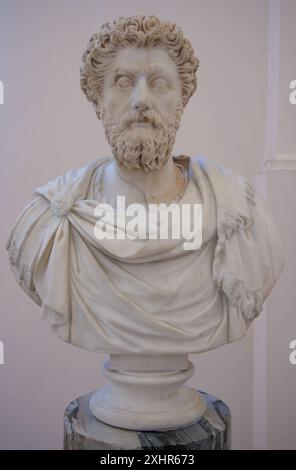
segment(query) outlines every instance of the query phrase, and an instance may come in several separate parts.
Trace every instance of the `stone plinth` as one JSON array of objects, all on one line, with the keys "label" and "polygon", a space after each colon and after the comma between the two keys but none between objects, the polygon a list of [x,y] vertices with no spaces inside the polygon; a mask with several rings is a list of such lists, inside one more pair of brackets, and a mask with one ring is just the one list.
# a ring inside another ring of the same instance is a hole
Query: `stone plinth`
[{"label": "stone plinth", "polygon": [[73,450],[168,450],[230,449],[230,428],[231,420],[229,407],[221,400],[204,392],[200,392],[207,402],[207,408],[205,414],[198,420],[190,425],[173,430],[163,431],[134,431],[115,427],[104,423],[95,418],[91,413],[89,407],[89,401],[92,393],[80,397],[69,404],[65,411],[64,418],[64,449]]}]

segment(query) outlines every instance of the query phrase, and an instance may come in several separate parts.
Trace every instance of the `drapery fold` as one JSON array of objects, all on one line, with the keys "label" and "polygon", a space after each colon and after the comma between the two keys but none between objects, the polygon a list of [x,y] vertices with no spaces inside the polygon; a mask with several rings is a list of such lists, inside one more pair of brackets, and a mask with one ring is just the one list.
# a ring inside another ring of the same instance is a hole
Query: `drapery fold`
[{"label": "drapery fold", "polygon": [[61,339],[86,349],[97,351],[132,353],[193,353],[215,348],[244,336],[251,322],[261,312],[263,303],[280,275],[284,265],[283,250],[277,226],[267,205],[254,190],[248,180],[201,157],[180,157],[180,161],[189,163],[190,182],[180,204],[198,200],[197,193],[201,196],[203,207],[203,242],[200,250],[184,251],[183,246],[184,239],[174,240],[97,240],[94,235],[94,227],[97,221],[94,212],[99,201],[95,197],[95,184],[101,178],[104,168],[113,162],[112,155],[98,159],[53,180],[35,190],[32,201],[25,207],[14,225],[7,244],[11,266],[17,282],[34,301],[42,307],[42,315]]}]

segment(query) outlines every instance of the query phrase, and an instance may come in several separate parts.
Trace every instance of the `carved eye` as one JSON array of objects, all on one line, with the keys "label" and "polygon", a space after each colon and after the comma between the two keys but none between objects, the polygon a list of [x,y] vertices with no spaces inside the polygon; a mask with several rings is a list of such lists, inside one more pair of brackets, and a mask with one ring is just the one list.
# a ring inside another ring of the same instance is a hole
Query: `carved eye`
[{"label": "carved eye", "polygon": [[121,88],[128,88],[132,86],[133,85],[131,80],[127,77],[121,77],[116,81],[116,85],[120,87]]},{"label": "carved eye", "polygon": [[167,81],[163,78],[158,78],[152,81],[152,87],[158,89],[162,89],[166,87],[167,85]]}]

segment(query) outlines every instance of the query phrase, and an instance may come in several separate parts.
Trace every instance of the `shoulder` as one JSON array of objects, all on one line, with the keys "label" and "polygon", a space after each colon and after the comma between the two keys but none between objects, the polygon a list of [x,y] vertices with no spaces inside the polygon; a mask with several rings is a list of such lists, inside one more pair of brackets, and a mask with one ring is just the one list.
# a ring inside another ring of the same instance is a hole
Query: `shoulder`
[{"label": "shoulder", "polygon": [[190,158],[193,164],[193,165],[197,166],[202,169],[206,172],[210,171],[208,170],[215,171],[224,176],[230,176],[230,175],[234,176],[232,169],[217,163],[211,160],[204,156],[194,156]]},{"label": "shoulder", "polygon": [[81,197],[81,194],[86,192],[91,179],[95,171],[105,163],[111,159],[111,156],[97,158],[91,161],[78,168],[71,169],[65,174],[57,177],[49,181],[45,184],[35,189],[34,195],[41,195],[50,201],[51,201],[54,196],[63,192],[70,193],[74,196]]}]

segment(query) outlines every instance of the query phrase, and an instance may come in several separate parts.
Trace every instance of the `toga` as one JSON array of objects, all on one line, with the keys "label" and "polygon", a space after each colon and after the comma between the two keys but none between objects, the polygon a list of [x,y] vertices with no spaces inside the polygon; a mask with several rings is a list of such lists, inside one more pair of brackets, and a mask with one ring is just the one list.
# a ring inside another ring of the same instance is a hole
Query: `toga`
[{"label": "toga", "polygon": [[254,190],[248,180],[201,157],[173,157],[188,166],[189,182],[180,203],[194,203],[197,192],[201,196],[203,213],[202,244],[198,250],[183,250],[183,239],[175,240],[98,240],[93,233],[97,219],[94,214],[101,193],[103,171],[113,160],[112,155],[91,161],[78,169],[69,171],[65,176],[60,176],[35,190],[32,199],[19,216],[11,232],[7,245],[12,270],[19,285],[41,308],[42,316],[61,339],[79,347],[97,352],[152,354],[188,354],[209,350],[239,339],[245,335],[250,324],[261,313],[263,303],[280,275],[284,265],[283,250],[277,227],[269,208]]}]

